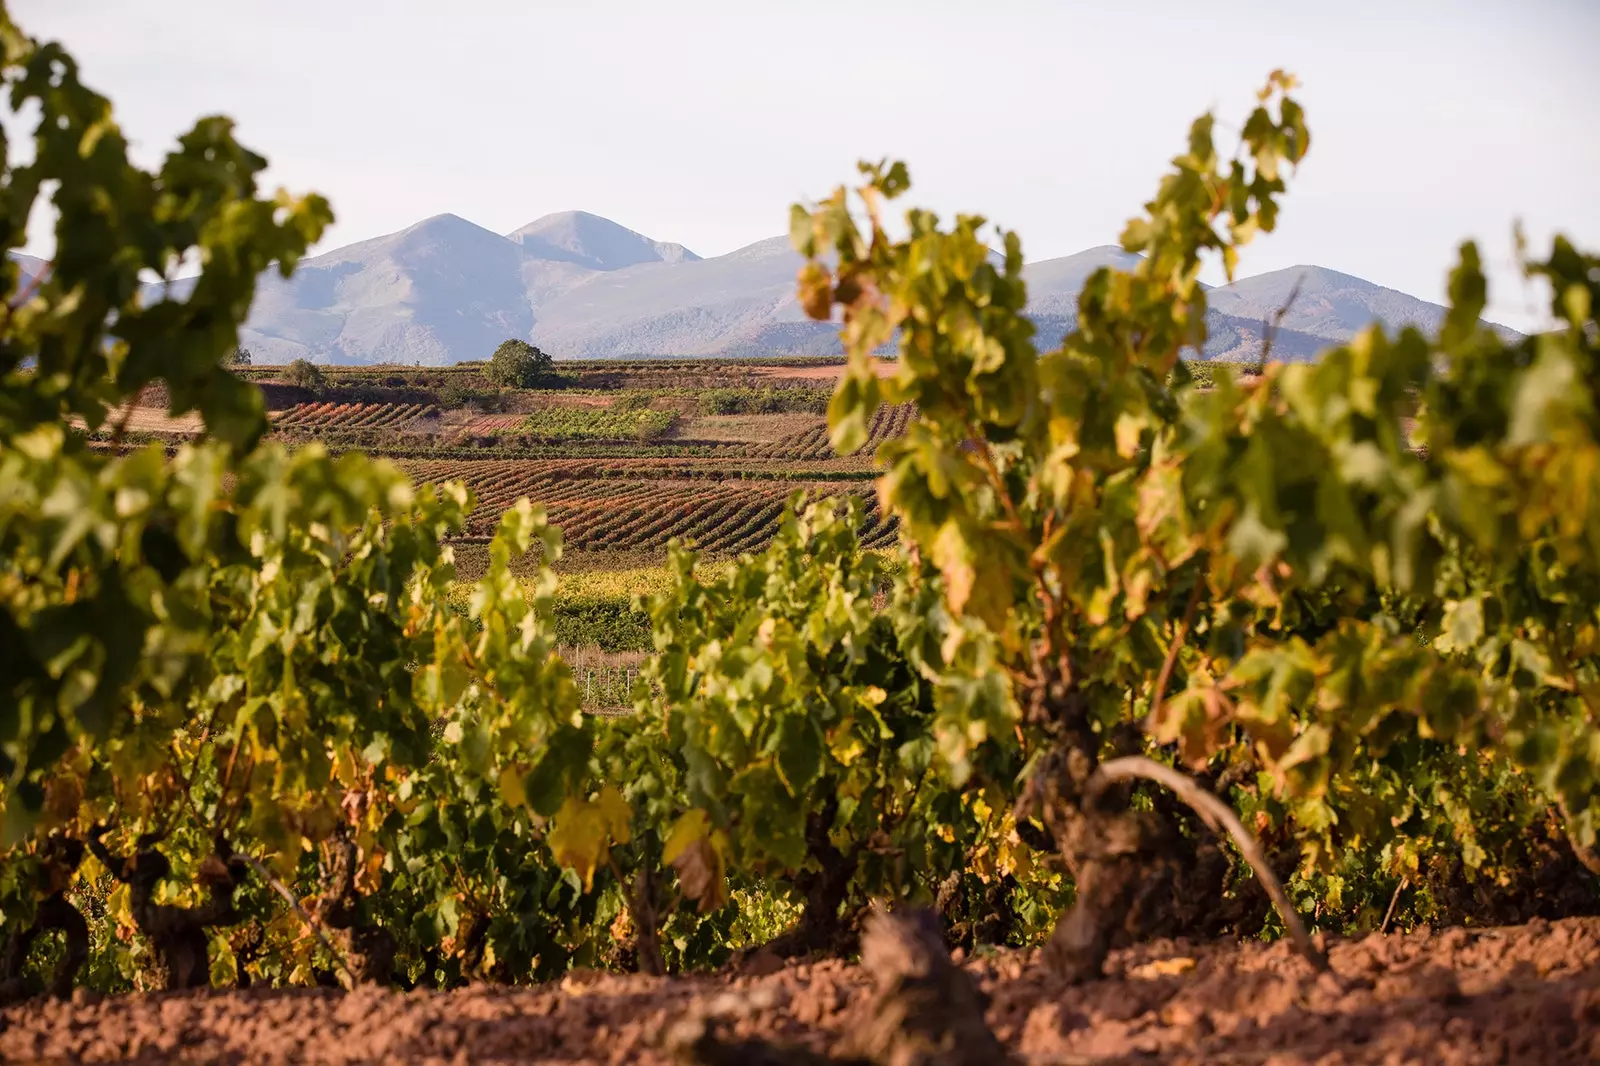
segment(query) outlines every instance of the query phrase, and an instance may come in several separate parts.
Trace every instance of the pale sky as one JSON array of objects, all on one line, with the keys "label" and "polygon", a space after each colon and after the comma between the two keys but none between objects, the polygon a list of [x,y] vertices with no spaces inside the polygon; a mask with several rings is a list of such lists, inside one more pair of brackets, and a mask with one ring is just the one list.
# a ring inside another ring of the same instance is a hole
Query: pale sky
[{"label": "pale sky", "polygon": [[942,212],[975,211],[1020,232],[1030,262],[1114,242],[1183,145],[1189,119],[1212,106],[1226,123],[1242,119],[1263,76],[1278,65],[1299,74],[1314,145],[1287,199],[1280,229],[1245,253],[1242,274],[1312,262],[1438,301],[1459,240],[1478,238],[1493,269],[1491,316],[1514,326],[1533,325],[1532,301],[1512,266],[1512,222],[1521,218],[1539,251],[1558,227],[1591,248],[1600,246],[1600,0],[1352,0],[1312,4],[1265,0],[1047,2],[1018,0],[765,0],[542,3],[530,0],[7,0],[13,16],[30,35],[60,39],[79,58],[86,82],[110,96],[141,160],[153,164],[198,115],[221,112],[238,119],[240,140],[272,160],[269,182],[328,195],[339,218],[322,249],[388,233],[444,211],[504,233],[549,212],[581,208],[709,257],[785,231],[789,203],[826,194],[864,157],[906,158],[914,181],[909,201]]}]

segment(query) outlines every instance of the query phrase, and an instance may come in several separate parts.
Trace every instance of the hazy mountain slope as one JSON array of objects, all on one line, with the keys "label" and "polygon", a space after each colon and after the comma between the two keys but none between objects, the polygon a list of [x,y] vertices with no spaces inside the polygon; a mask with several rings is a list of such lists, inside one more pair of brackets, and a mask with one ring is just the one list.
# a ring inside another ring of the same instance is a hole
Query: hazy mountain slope
[{"label": "hazy mountain slope", "polygon": [[[1271,356],[1284,361],[1308,360],[1376,322],[1393,331],[1409,324],[1435,332],[1446,311],[1445,307],[1324,267],[1298,266],[1251,277],[1208,290],[1208,337],[1204,358],[1246,362],[1261,357],[1269,324],[1273,324]],[[1053,348],[1075,323],[1077,295],[1093,269],[1106,265],[1128,270],[1138,259],[1115,246],[1105,246],[1064,258],[1027,265],[1024,272],[1029,282],[1029,315],[1039,329],[1039,344]],[[1515,331],[1495,326],[1508,340],[1517,337]],[[1288,303],[1288,310],[1279,322],[1278,311]]]},{"label": "hazy mountain slope", "polygon": [[[526,337],[558,357],[827,354],[840,351],[835,325],[807,320],[794,298],[795,276],[802,262],[785,237],[774,237],[708,260],[584,211],[549,214],[503,237],[450,214],[437,216],[399,232],[307,259],[288,283],[271,273],[264,279],[243,339],[263,363],[305,358],[344,363],[394,362],[436,364],[485,357],[506,337]],[[1314,266],[1277,271],[1211,290],[1207,357],[1248,360],[1260,356],[1264,329],[1300,281],[1299,291],[1276,332],[1273,352],[1282,359],[1306,359],[1373,322],[1434,328],[1444,314],[1442,307],[1338,272]],[[1108,244],[1023,268],[1041,346],[1053,347],[1075,323],[1077,295],[1089,276],[1103,266],[1129,269],[1139,258]]]},{"label": "hazy mountain slope", "polygon": [[[1231,361],[1252,361],[1260,357],[1263,347],[1261,322],[1227,316],[1213,310],[1207,314],[1208,339],[1203,352],[1203,358]],[[1281,361],[1308,361],[1337,342],[1328,339],[1280,327],[1273,335],[1272,358]],[[1076,327],[1076,314],[1058,313],[1041,314],[1030,311],[1028,316],[1036,326],[1035,343],[1042,352],[1059,347],[1066,334]]]},{"label": "hazy mountain slope", "polygon": [[1028,286],[1028,314],[1038,322],[1042,316],[1063,315],[1075,320],[1077,298],[1088,278],[1102,266],[1130,271],[1139,261],[1141,256],[1126,252],[1116,245],[1103,245],[1063,257],[1025,264],[1022,275]]},{"label": "hazy mountain slope", "polygon": [[[1239,362],[1252,362],[1261,358],[1266,350],[1265,339],[1267,332],[1261,320],[1226,315],[1213,309],[1207,313],[1208,336],[1203,358]],[[1271,329],[1271,359],[1285,362],[1310,361],[1337,342],[1330,339],[1283,326]]]},{"label": "hazy mountain slope", "polygon": [[[1345,341],[1376,321],[1393,331],[1410,324],[1428,332],[1435,332],[1445,316],[1445,307],[1324,267],[1300,265],[1243,279],[1208,293],[1210,308],[1227,316],[1257,323],[1276,321],[1280,308],[1288,307],[1281,320],[1282,328],[1334,341]],[[1509,337],[1517,336],[1516,332],[1498,326]]]},{"label": "hazy mountain slope", "polygon": [[697,261],[701,258],[679,244],[656,241],[602,217],[581,211],[569,211],[544,216],[506,235],[509,240],[520,245],[526,255],[539,260],[574,263],[593,270],[608,271],[651,262],[679,263]]},{"label": "hazy mountain slope", "polygon": [[546,216],[505,237],[453,215],[440,215],[393,234],[341,248],[304,261],[289,282],[270,274],[264,278],[242,339],[262,363],[303,358],[338,363],[415,362],[431,365],[485,357],[507,337],[543,339],[534,330],[536,311],[571,288],[608,273],[696,263],[700,258],[679,245],[657,242],[597,216],[579,211]]},{"label": "hazy mountain slope", "polygon": [[[485,357],[506,337],[528,337],[533,321],[520,248],[506,238],[448,213],[428,219],[398,233],[343,248],[304,261],[289,282],[270,274],[263,281],[242,339],[261,362],[275,362],[301,357],[340,363],[415,362],[431,365]],[[589,271],[569,264],[546,264],[552,274],[568,273],[569,284]]]},{"label": "hazy mountain slope", "polygon": [[714,258],[667,265],[649,264],[596,274],[542,304],[536,313],[534,342],[558,357],[595,357],[659,354],[706,355],[736,350],[749,355],[758,338],[777,325],[785,342],[808,348],[819,336],[830,341],[829,351],[838,351],[835,327],[807,321],[795,298],[795,278],[802,260],[791,248],[787,237],[774,237]]}]

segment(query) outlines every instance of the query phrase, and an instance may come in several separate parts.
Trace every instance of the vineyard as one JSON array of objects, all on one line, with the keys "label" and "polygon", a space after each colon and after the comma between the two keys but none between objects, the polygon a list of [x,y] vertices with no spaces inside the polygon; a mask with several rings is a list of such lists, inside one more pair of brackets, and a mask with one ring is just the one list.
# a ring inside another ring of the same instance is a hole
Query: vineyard
[{"label": "vineyard", "polygon": [[[863,542],[879,548],[894,542],[894,519],[883,520],[869,482],[858,478],[871,470],[861,458],[841,458],[829,443],[826,425],[820,418],[808,428],[766,441],[719,440],[706,446],[682,440],[696,424],[673,411],[637,406],[663,395],[700,405],[701,390],[677,385],[646,395],[625,391],[609,402],[601,392],[594,404],[544,405],[531,412],[471,416],[464,424],[467,433],[498,438],[497,458],[472,458],[474,450],[451,450],[446,442],[430,451],[448,458],[423,458],[413,439],[418,431],[449,435],[452,417],[427,404],[301,403],[274,415],[273,430],[322,437],[334,448],[356,441],[371,453],[398,452],[397,464],[418,483],[459,481],[472,490],[478,504],[463,535],[466,540],[486,540],[505,507],[524,496],[545,507],[551,522],[561,528],[569,551],[660,551],[675,537],[718,557],[761,548],[774,534],[787,499],[798,490],[815,497],[854,496],[864,503]],[[875,445],[903,433],[915,414],[911,405],[884,408],[872,418],[868,436]],[[772,393],[708,390],[702,403],[711,410],[758,402]],[[550,442],[587,442],[581,458],[546,457]],[[353,436],[358,430],[408,429],[405,441]],[[746,424],[788,416],[788,404],[772,402],[773,413],[740,416]],[[661,437],[675,425],[681,428],[670,441]]]},{"label": "vineyard", "polygon": [[[480,397],[472,409],[442,406],[454,381],[483,386],[476,368],[330,368],[328,391],[361,394],[377,389],[426,400],[383,402],[303,398],[278,382],[284,371],[256,366],[244,375],[287,403],[270,413],[270,434],[296,445],[319,440],[329,448],[392,456],[415,483],[459,481],[471,489],[477,504],[457,542],[487,542],[502,510],[523,496],[544,507],[551,523],[561,528],[568,553],[625,553],[662,560],[667,543],[676,538],[718,558],[760,549],[773,537],[790,495],[855,497],[864,505],[863,543],[877,549],[894,543],[896,520],[881,517],[866,455],[843,457],[831,446],[821,414],[828,392],[813,386],[725,386],[721,381],[747,381],[766,373],[842,373],[839,361],[803,359],[725,365],[719,384],[697,385],[712,367],[702,361],[619,362],[615,387],[564,385]],[[869,436],[875,445],[905,432],[915,415],[912,405],[887,407],[872,418]],[[583,373],[597,373],[611,364],[580,363]],[[484,413],[483,403],[514,408]],[[648,389],[627,375],[645,375]]]},{"label": "vineyard", "polygon": [[733,554],[762,547],[775,531],[789,497],[801,490],[818,497],[856,495],[865,505],[864,543],[877,547],[893,541],[893,520],[882,521],[869,485],[853,482],[742,478],[737,468],[708,467],[696,478],[674,477],[672,468],[647,464],[607,472],[601,463],[569,460],[397,460],[399,467],[418,482],[460,481],[474,493],[479,505],[466,528],[469,537],[488,538],[499,513],[523,496],[543,504],[550,521],[562,529],[565,546],[570,550],[659,548],[672,538],[682,539],[713,555]]},{"label": "vineyard", "polygon": [[[747,446],[745,453],[749,458],[770,459],[814,460],[826,459],[835,455],[826,424],[820,424],[815,428],[766,444]],[[893,438],[903,435],[915,416],[915,407],[909,404],[881,406],[868,420],[865,448],[873,448]]]},{"label": "vineyard", "polygon": [[534,438],[553,440],[651,440],[672,427],[677,418],[675,412],[654,410],[597,410],[586,408],[547,408],[528,416],[521,428],[523,433]]},{"label": "vineyard", "polygon": [[[234,367],[232,353],[263,273],[291,274],[334,217],[322,197],[260,190],[266,165],[221,117],[203,119],[148,171],[64,50],[24,35],[0,2],[0,46],[10,106],[35,126],[1,180],[10,249],[54,206],[54,260],[32,276],[8,255],[0,273],[0,1059],[9,1062],[570,1062],[878,1066],[1169,1061],[1573,1063],[1600,1059],[1600,262],[1561,237],[1522,269],[1550,292],[1551,329],[1514,339],[1480,321],[1489,297],[1476,245],[1463,244],[1437,331],[1367,329],[1309,364],[1190,368],[1205,339],[1208,264],[1232,277],[1244,246],[1272,231],[1310,137],[1291,76],[1274,71],[1242,123],[1202,116],[1120,242],[1128,261],[1086,279],[1073,332],[1045,351],[1028,316],[1021,239],[974,216],[886,215],[912,186],[904,163],[862,164],[859,184],[791,210],[798,304],[815,322],[839,322],[845,360],[591,364],[515,388],[480,365],[449,371]],[[786,399],[695,392],[831,380],[826,419],[797,432],[697,439],[696,418],[819,418]],[[142,399],[156,395],[183,432],[129,431]],[[200,274],[150,300],[140,283],[181,262]],[[609,436],[666,412],[670,392],[671,433]],[[595,388],[581,405],[551,399],[564,388]]]},{"label": "vineyard", "polygon": [[276,414],[272,420],[275,428],[286,430],[404,429],[424,418],[438,415],[438,408],[432,405],[415,404],[342,403],[323,402],[300,404]]}]

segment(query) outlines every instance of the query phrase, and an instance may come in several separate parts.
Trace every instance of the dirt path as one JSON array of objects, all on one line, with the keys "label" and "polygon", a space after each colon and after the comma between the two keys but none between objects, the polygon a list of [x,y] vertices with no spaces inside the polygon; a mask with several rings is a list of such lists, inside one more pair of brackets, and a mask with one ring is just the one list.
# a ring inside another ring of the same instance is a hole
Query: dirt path
[{"label": "dirt path", "polygon": [[[1600,1062],[1600,919],[1574,919],[1503,929],[1446,931],[1333,943],[1333,976],[1317,977],[1283,945],[1155,943],[1113,955],[1108,979],[1080,988],[1060,988],[1043,972],[1033,952],[1004,953],[965,964],[991,998],[988,1023],[1023,1064],[1201,1063],[1344,1064],[1571,1064]],[[91,1004],[35,1001],[0,1013],[0,1062],[13,1063],[100,1062],[270,1064],[664,1063],[661,1036],[693,1006],[732,1014],[728,1037],[760,1036],[825,1052],[858,1020],[871,988],[860,967],[826,961],[793,964],[763,976],[666,978],[572,975],[562,985],[528,989],[474,988],[448,993],[298,990],[126,996]]]}]

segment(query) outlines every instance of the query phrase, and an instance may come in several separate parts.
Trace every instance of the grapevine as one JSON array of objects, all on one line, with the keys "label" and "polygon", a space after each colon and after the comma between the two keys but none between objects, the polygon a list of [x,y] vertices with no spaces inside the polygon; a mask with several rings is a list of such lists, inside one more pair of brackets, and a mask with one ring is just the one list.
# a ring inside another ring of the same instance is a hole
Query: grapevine
[{"label": "grapevine", "polygon": [[[1437,339],[1371,329],[1309,366],[1272,366],[1251,382],[1216,368],[1210,389],[1193,389],[1178,356],[1204,344],[1205,293],[1196,280],[1203,255],[1216,255],[1230,278],[1244,243],[1274,227],[1285,177],[1310,143],[1291,77],[1272,76],[1230,162],[1217,154],[1210,115],[1200,119],[1145,216],[1129,222],[1122,247],[1143,257],[1132,271],[1098,270],[1079,297],[1078,328],[1058,351],[1038,354],[1026,316],[1020,240],[1002,232],[1003,262],[988,259],[980,218],[961,215],[947,232],[929,212],[909,211],[904,240],[886,234],[881,208],[910,185],[904,165],[863,166],[863,230],[843,188],[815,209],[794,208],[793,241],[810,261],[800,276],[800,302],[818,319],[842,306],[851,364],[829,411],[834,443],[844,452],[864,446],[882,402],[917,404],[908,433],[877,447],[883,501],[941,573],[950,627],[933,664],[948,691],[969,693],[977,663],[1003,663],[1005,682],[945,703],[940,745],[955,782],[980,773],[991,748],[1021,751],[1033,766],[1017,815],[1039,815],[1079,879],[1079,899],[1050,942],[1050,963],[1069,980],[1097,976],[1113,935],[1148,933],[1151,916],[1133,911],[1134,892],[1219,900],[1220,883],[1196,884],[1179,814],[1157,797],[1153,816],[1134,809],[1125,788],[1089,801],[1101,755],[1149,752],[1215,779],[1255,763],[1291,810],[1311,869],[1329,871],[1342,841],[1407,850],[1398,819],[1348,789],[1366,765],[1413,745],[1425,764],[1462,745],[1518,762],[1564,812],[1577,854],[1592,846],[1600,777],[1594,715],[1579,713],[1595,650],[1590,627],[1545,597],[1553,567],[1592,604],[1595,524],[1593,262],[1558,239],[1550,261],[1527,268],[1552,283],[1561,330],[1512,346],[1479,322],[1486,288],[1471,244],[1451,280],[1452,309]],[[870,353],[899,330],[901,353],[893,378],[877,378]],[[1484,609],[1522,576],[1524,591],[1490,624]],[[1441,627],[1430,651],[1411,635],[1418,617]],[[1402,427],[1419,400],[1420,456]]]}]

